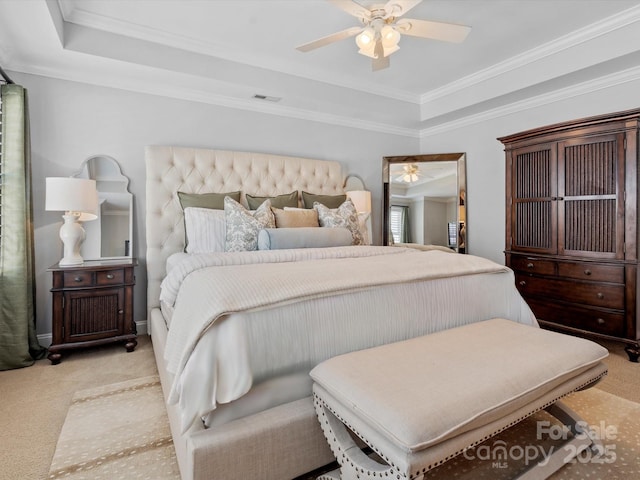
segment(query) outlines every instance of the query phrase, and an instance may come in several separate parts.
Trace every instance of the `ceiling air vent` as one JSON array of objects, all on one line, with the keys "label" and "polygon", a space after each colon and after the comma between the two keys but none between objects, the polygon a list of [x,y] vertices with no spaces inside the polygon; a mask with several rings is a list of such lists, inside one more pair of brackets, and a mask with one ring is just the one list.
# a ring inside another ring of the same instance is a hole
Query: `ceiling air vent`
[{"label": "ceiling air vent", "polygon": [[281,97],[269,96],[260,94],[256,94],[252,97],[255,99],[264,100],[274,102],[278,102],[283,98]]}]

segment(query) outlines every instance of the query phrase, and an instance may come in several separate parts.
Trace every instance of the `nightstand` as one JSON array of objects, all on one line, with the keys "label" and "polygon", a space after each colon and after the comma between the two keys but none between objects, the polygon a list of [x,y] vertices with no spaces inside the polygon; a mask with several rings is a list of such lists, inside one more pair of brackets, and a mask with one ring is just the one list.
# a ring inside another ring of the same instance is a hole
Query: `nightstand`
[{"label": "nightstand", "polygon": [[53,301],[52,310],[52,340],[48,357],[52,364],[58,364],[61,359],[61,351],[77,348],[81,348],[113,342],[123,342],[127,352],[133,351],[137,345],[135,324],[133,320],[133,290],[135,283],[134,268],[138,265],[135,259],[85,261],[81,266],[60,267],[57,263],[48,269],[53,275],[52,290]]}]

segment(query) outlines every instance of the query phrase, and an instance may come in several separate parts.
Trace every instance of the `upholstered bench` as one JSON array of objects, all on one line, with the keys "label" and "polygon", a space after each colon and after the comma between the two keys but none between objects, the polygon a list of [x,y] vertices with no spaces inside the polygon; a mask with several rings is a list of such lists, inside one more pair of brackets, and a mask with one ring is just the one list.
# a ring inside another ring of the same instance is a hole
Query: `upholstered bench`
[{"label": "upholstered bench", "polygon": [[[602,449],[602,444],[575,412],[558,400],[574,391],[590,387],[606,374],[608,368],[601,362],[608,354],[607,350],[593,342],[501,319],[492,319],[405,341],[350,353],[329,359],[312,369],[315,408],[324,433],[341,468],[319,478],[351,480],[369,478],[422,479],[426,472],[544,408],[574,432],[562,448],[518,478],[545,478],[562,466],[571,452],[578,454],[586,448]],[[353,432],[374,451],[381,463],[364,454],[348,431]]]}]

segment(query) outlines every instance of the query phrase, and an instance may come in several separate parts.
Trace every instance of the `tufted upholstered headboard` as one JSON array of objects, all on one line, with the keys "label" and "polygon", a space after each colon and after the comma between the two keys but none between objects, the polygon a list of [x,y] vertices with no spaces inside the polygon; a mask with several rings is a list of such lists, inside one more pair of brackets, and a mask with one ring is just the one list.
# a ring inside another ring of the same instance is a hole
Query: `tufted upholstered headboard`
[{"label": "tufted upholstered headboard", "polygon": [[159,306],[160,284],[165,275],[166,260],[171,254],[185,250],[183,213],[176,192],[198,193],[242,191],[241,202],[246,206],[245,193],[260,196],[272,196],[289,193],[295,190],[321,194],[343,194],[344,178],[341,165],[337,162],[255,153],[163,146],[147,146],[145,150],[146,172],[146,220],[147,304],[148,310]]}]

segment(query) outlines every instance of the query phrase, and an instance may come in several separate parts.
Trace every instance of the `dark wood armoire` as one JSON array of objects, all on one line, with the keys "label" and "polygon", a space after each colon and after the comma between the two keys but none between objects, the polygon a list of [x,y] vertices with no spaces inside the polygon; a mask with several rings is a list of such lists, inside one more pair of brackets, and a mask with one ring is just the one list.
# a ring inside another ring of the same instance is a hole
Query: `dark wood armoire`
[{"label": "dark wood armoire", "polygon": [[581,335],[588,335],[625,342],[630,360],[637,362],[640,354],[637,296],[638,280],[638,143],[640,119],[640,109],[636,109],[547,126],[500,138],[506,149],[506,264],[514,270],[517,287],[532,309],[542,326]]}]

